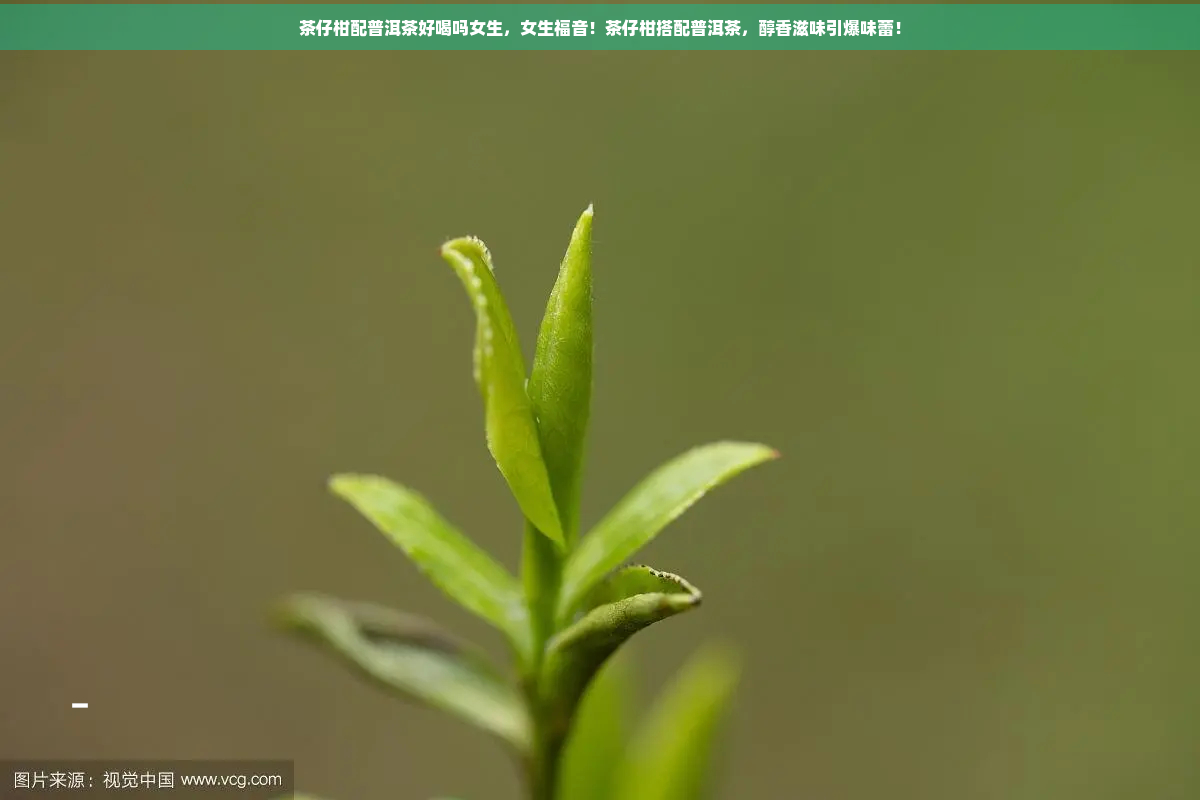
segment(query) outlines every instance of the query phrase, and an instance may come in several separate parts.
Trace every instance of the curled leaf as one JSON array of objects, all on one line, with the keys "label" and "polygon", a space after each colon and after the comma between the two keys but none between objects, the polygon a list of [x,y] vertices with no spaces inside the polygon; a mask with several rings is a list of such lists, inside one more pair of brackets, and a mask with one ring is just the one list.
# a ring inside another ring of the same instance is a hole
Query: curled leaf
[{"label": "curled leaf", "polygon": [[720,442],[693,449],[660,467],[629,492],[582,540],[565,564],[557,616],[560,622],[568,618],[582,599],[606,574],[631,557],[707,492],[747,469],[777,457],[777,452],[765,445],[736,442]]},{"label": "curled leaf", "polygon": [[711,794],[707,789],[713,778],[712,766],[714,743],[736,686],[740,670],[737,658],[729,650],[710,648],[692,657],[659,698],[636,734],[620,770],[614,797],[623,800],[698,800]]},{"label": "curled leaf", "polygon": [[625,641],[647,626],[695,607],[701,602],[701,593],[683,578],[645,566],[631,566],[615,572],[592,592],[581,617],[551,640],[547,650],[544,685],[552,695],[552,706],[558,725],[567,725],[582,695],[600,668]]},{"label": "curled leaf", "polygon": [[548,302],[539,332],[528,389],[542,449],[566,542],[570,545],[577,534],[582,461],[590,411],[593,357],[591,243],[593,210],[590,205],[577,222]]},{"label": "curled leaf", "polygon": [[402,550],[431,581],[462,606],[494,625],[506,634],[519,653],[526,653],[530,647],[527,615],[519,582],[506,569],[438,514],[431,504],[417,493],[379,476],[344,474],[335,476],[330,481],[331,490],[352,505]]},{"label": "curled leaf", "polygon": [[489,253],[481,241],[469,237],[452,240],[443,245],[441,252],[461,280],[475,308],[477,325],[474,355],[475,375],[484,403],[488,447],[523,513],[545,536],[562,545],[563,532],[540,445],[537,427],[526,388],[526,371],[516,332],[505,301],[496,282]]},{"label": "curled leaf", "polygon": [[424,619],[370,604],[348,602],[313,594],[296,595],[282,603],[278,616],[283,627],[323,644],[373,682],[417,702],[446,711],[500,738],[521,753],[529,746],[530,725],[522,699],[479,651],[461,642]]}]

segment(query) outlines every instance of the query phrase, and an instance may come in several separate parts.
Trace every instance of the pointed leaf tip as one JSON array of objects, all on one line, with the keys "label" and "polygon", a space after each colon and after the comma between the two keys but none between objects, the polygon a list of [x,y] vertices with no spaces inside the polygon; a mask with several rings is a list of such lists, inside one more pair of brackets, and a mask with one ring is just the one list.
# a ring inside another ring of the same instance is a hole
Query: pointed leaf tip
[{"label": "pointed leaf tip", "polygon": [[528,391],[538,429],[539,438],[566,544],[571,545],[577,535],[582,464],[590,413],[593,365],[593,336],[591,238],[592,216],[590,205],[575,226],[548,301],[539,331]]},{"label": "pointed leaf tip", "polygon": [[516,331],[505,300],[496,281],[491,256],[483,242],[473,237],[463,237],[444,243],[441,253],[460,279],[474,308],[477,323],[474,352],[474,375],[484,403],[486,437],[489,450],[524,515],[538,530],[561,546],[563,542],[562,527],[540,445],[537,426],[526,387],[526,370]]}]

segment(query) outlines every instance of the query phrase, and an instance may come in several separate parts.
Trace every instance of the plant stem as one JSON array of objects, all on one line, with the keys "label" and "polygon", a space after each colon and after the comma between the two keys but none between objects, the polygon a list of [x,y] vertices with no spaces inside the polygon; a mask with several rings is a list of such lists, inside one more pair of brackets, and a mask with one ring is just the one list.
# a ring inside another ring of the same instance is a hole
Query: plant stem
[{"label": "plant stem", "polygon": [[562,558],[555,544],[527,521],[523,552],[522,576],[530,618],[532,646],[532,658],[525,668],[523,678],[526,698],[533,727],[532,750],[525,763],[530,800],[556,800],[558,771],[564,735],[555,722],[542,685],[542,666],[546,645],[554,632],[555,623],[554,614],[561,580]]},{"label": "plant stem", "polygon": [[522,574],[527,604],[529,609],[533,650],[533,661],[530,672],[535,673],[540,671],[542,656],[547,642],[554,632],[554,614],[559,588],[562,564],[560,555],[555,544],[535,528],[532,524],[527,522],[525,533]]},{"label": "plant stem", "polygon": [[557,794],[558,774],[562,745],[562,741],[557,735],[543,727],[539,726],[534,739],[534,750],[527,765],[527,780],[530,800],[554,800]]}]

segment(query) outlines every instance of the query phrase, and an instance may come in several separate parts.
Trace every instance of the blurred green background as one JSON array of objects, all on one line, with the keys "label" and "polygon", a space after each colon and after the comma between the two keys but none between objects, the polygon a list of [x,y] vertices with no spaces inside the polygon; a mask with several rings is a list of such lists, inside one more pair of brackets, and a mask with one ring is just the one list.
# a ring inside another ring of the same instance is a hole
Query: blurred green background
[{"label": "blurred green background", "polygon": [[1192,798],[1200,796],[1196,559],[1200,260],[1196,257],[1200,63],[1190,54],[860,53],[2,54],[0,65],[0,620],[4,638],[0,752],[12,756],[295,757],[300,788],[341,800],[519,797],[515,772],[491,741],[451,720],[374,693],[330,660],[269,630],[264,615],[276,596],[301,588],[372,600],[434,616],[502,653],[498,638],[441,597],[386,540],[324,489],[325,476],[340,470],[380,472],[421,490],[452,520],[515,568],[521,535],[517,511],[485,449],[481,406],[471,379],[472,312],[437,247],[468,232],[487,241],[528,352],[572,224],[588,202],[596,203],[596,390],[583,513],[590,524],[650,469],[693,444],[724,437],[766,441],[785,457],[720,489],[665,532],[644,555],[650,564],[686,575],[707,592],[703,610],[660,625],[631,645],[647,696],[701,643],[722,638],[742,648],[747,669],[730,736],[722,798],[873,800]]}]

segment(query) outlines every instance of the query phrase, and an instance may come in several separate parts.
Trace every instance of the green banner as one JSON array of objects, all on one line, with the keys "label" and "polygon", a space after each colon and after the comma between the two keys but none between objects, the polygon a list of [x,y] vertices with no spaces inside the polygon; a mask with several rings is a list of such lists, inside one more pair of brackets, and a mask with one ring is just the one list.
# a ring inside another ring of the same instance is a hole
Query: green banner
[{"label": "green banner", "polygon": [[0,4],[0,49],[9,50],[1195,50],[1200,46],[1200,5],[1070,5],[1066,4],[988,5],[823,5],[727,4],[629,5],[441,4],[411,5],[324,4],[304,5],[160,5]]}]

